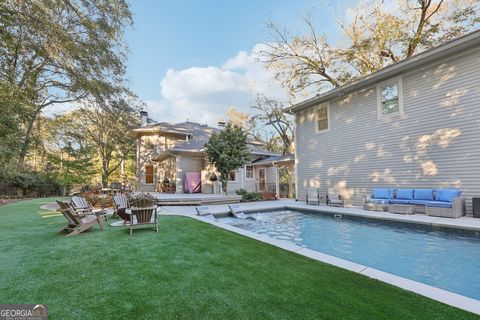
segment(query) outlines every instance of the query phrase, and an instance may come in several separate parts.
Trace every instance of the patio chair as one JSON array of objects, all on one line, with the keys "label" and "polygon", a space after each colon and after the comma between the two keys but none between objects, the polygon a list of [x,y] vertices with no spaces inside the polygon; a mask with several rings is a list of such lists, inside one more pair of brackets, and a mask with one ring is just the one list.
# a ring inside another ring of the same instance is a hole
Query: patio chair
[{"label": "patio chair", "polygon": [[341,195],[338,194],[334,188],[328,188],[327,196],[326,197],[326,201],[327,205],[332,206],[343,207],[344,205],[344,201]]},{"label": "patio chair", "polygon": [[93,209],[93,208],[84,197],[78,196],[73,196],[71,200],[72,207],[78,212],[82,212],[82,213],[94,215],[98,216],[101,215],[108,221],[106,214],[106,210],[104,209]]},{"label": "patio chair", "polygon": [[317,188],[313,188],[309,187],[307,188],[306,197],[306,204],[308,205],[311,203],[315,204],[320,205],[320,199],[319,192]]},{"label": "patio chair", "polygon": [[149,227],[154,228],[158,233],[157,212],[157,206],[155,205],[155,201],[151,199],[142,198],[140,199],[135,199],[131,201],[131,208],[130,235],[132,235],[133,229]]},{"label": "patio chair", "polygon": [[128,198],[125,194],[119,194],[121,193],[117,194],[113,197],[114,207],[114,212],[112,216],[113,217],[119,216],[120,218],[124,220],[124,225],[126,222],[130,222],[130,215],[126,213],[126,209],[130,207],[129,203]]},{"label": "patio chair", "polygon": [[57,201],[57,204],[61,207],[57,210],[62,213],[68,222],[68,225],[60,230],[59,232],[66,231],[70,232],[65,236],[68,237],[73,236],[81,233],[89,229],[98,223],[102,231],[104,229],[103,225],[102,216],[97,216],[89,214],[84,214],[77,211],[68,203],[60,201]]},{"label": "patio chair", "polygon": [[122,184],[119,182],[112,182],[110,187],[113,192],[116,193],[122,190]]}]

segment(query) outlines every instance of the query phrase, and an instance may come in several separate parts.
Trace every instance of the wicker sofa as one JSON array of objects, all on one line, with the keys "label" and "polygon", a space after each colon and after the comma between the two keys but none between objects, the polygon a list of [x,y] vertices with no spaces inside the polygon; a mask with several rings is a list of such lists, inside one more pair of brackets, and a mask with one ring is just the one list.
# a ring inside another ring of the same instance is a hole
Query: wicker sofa
[{"label": "wicker sofa", "polygon": [[372,190],[372,194],[365,199],[364,206],[365,210],[387,211],[389,205],[402,205],[415,206],[415,213],[423,213],[432,216],[455,218],[465,215],[465,199],[461,197],[461,190],[454,188],[423,189],[419,188],[413,189],[376,188]]}]

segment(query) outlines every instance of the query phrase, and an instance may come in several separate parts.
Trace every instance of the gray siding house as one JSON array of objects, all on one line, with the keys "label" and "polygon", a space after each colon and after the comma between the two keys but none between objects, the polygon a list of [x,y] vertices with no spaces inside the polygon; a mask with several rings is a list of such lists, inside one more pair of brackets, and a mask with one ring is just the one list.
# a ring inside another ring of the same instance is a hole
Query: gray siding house
[{"label": "gray siding house", "polygon": [[472,197],[480,195],[480,30],[387,67],[375,73],[292,106],[286,110],[296,116],[296,174],[297,198],[304,201],[307,187],[317,187],[324,195],[331,186],[345,197],[350,205],[361,205],[364,197],[374,187],[458,187],[463,191],[462,196],[466,199],[467,215],[472,213]]}]

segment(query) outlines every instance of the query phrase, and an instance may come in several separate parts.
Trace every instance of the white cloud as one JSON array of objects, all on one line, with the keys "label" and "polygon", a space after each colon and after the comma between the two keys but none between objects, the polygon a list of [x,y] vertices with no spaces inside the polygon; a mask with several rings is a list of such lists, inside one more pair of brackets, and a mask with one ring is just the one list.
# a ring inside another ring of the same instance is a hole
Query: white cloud
[{"label": "white cloud", "polygon": [[[234,56],[228,59],[220,66],[192,67],[180,70],[169,69],[160,81],[159,91],[162,97],[158,100],[145,100],[150,117],[159,122],[169,122],[173,123],[182,122],[187,120],[202,123],[215,126],[218,121],[226,118],[226,113],[231,106],[241,112],[251,113],[257,94],[261,93],[271,98],[289,101],[286,92],[274,78],[272,73],[266,70],[263,65],[255,61],[256,52],[264,46],[258,43],[250,52],[240,51]],[[67,103],[49,106],[44,112],[48,116],[64,113],[76,107],[76,103]]]},{"label": "white cloud", "polygon": [[251,107],[254,103],[257,94],[262,93],[270,97],[284,100],[288,99],[285,92],[273,78],[272,74],[264,69],[262,65],[255,62],[255,52],[260,49],[262,45],[256,45],[251,52],[241,51],[235,56],[229,59],[220,66],[194,67],[181,70],[168,69],[160,84],[160,90],[162,97],[160,101],[146,101],[148,108],[151,117],[158,121],[181,122],[187,120],[214,125],[221,118],[225,118],[225,114],[230,106],[242,112],[252,112]]}]

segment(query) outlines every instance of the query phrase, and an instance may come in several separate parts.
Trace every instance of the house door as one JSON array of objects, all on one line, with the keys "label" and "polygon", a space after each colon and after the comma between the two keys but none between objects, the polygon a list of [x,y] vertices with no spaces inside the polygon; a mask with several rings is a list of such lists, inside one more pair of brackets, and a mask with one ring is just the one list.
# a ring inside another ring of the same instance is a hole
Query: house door
[{"label": "house door", "polygon": [[260,168],[258,169],[259,185],[259,191],[265,191],[266,183],[266,181],[265,168]]}]

